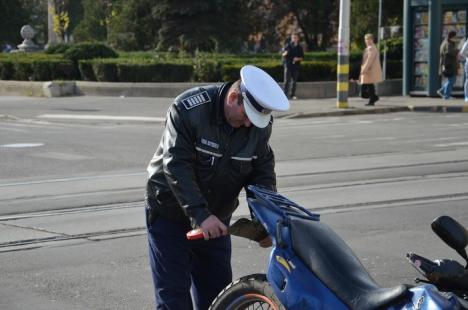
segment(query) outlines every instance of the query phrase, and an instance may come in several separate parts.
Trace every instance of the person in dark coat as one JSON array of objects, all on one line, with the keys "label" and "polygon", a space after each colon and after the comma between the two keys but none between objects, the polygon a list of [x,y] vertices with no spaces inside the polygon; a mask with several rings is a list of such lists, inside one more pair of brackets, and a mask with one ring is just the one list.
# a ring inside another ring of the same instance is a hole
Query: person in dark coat
[{"label": "person in dark coat", "polygon": [[299,36],[296,32],[291,35],[291,40],[288,42],[286,44],[282,51],[283,62],[284,70],[284,92],[288,98],[297,99],[295,94],[296,90],[296,86],[299,74],[300,63],[304,58],[304,52],[302,47],[299,42]]},{"label": "person in dark coat", "polygon": [[[153,279],[156,309],[163,310],[206,310],[220,291],[232,281],[231,256],[231,240],[227,232],[231,217],[239,204],[238,197],[242,188],[248,185],[258,185],[276,191],[276,180],[274,155],[269,143],[273,120],[271,111],[286,111],[290,104],[279,85],[264,71],[248,64],[241,69],[241,79],[235,82],[193,88],[180,94],[169,108],[161,141],[147,168],[148,176],[146,191],[146,220],[149,249],[149,259]],[[187,240],[186,233],[196,228],[202,229],[205,240]],[[260,246],[271,246],[271,239],[267,237],[259,242]]]},{"label": "person in dark coat", "polygon": [[440,58],[439,75],[446,78],[445,82],[442,86],[437,92],[439,96],[446,100],[452,99],[451,94],[454,85],[456,81],[458,66],[457,56],[458,52],[455,41],[456,33],[455,31],[450,31],[446,39],[442,43],[440,47]]}]

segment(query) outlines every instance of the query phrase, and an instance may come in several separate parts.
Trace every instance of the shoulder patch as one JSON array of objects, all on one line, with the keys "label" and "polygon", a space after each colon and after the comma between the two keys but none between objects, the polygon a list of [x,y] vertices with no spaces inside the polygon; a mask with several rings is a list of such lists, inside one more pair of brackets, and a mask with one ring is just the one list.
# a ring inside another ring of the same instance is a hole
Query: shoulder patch
[{"label": "shoulder patch", "polygon": [[202,91],[204,92],[198,93],[196,94],[181,100],[182,103],[187,110],[191,109],[200,105],[210,102],[211,100],[209,96],[207,91]]}]

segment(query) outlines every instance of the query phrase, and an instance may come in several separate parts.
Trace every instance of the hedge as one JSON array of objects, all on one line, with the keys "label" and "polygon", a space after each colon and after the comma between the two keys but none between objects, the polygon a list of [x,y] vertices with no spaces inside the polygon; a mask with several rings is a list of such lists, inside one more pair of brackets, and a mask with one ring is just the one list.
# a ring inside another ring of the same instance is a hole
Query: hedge
[{"label": "hedge", "polygon": [[104,44],[98,43],[82,43],[73,45],[64,51],[63,57],[72,61],[76,63],[80,60],[86,59],[101,58],[117,58],[118,54],[111,48]]},{"label": "hedge", "polygon": [[84,80],[95,81],[107,81],[130,82],[186,82],[191,80],[193,75],[193,66],[189,64],[167,63],[160,63],[148,61],[139,62],[115,59],[116,60],[106,59],[93,59],[79,62],[80,73]]},{"label": "hedge", "polygon": [[[283,81],[283,67],[278,54],[252,55],[248,59],[247,55],[236,56],[227,54],[197,54],[191,58],[169,53],[149,53],[136,52],[132,53],[123,53],[116,58],[80,60],[76,62],[66,59],[60,54],[30,53],[0,54],[0,80],[32,80],[36,81],[55,80],[72,80],[133,82],[187,82],[191,81],[208,82],[216,82],[226,80],[235,80],[239,78],[239,72],[241,67],[246,64],[253,64],[265,70],[277,81]],[[336,80],[336,54],[329,52],[313,53],[303,61],[300,70],[299,81],[327,81]],[[387,60],[387,78],[402,78],[402,60]],[[350,78],[358,79],[362,54],[355,53],[350,55]]]},{"label": "hedge", "polygon": [[[327,81],[336,79],[336,62],[328,61],[306,61],[301,64],[299,76],[299,81]],[[284,69],[282,64],[274,62],[267,63],[254,64],[268,73],[276,80],[281,82],[284,77]],[[244,64],[232,64],[228,65],[224,65],[221,70],[222,79],[232,81],[238,79],[240,70]]]},{"label": "hedge", "polygon": [[25,80],[38,81],[61,80],[74,80],[78,78],[76,69],[73,63],[69,61],[56,59],[48,60],[8,60],[0,59],[0,79],[5,80]]}]

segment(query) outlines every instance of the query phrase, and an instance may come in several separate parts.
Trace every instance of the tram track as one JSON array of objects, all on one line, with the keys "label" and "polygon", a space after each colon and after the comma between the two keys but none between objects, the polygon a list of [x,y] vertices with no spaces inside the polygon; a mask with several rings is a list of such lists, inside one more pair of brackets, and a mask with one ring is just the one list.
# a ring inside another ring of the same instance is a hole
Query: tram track
[{"label": "tram track", "polygon": [[[80,217],[97,218],[118,212],[139,213],[143,214],[144,202],[140,200],[138,201],[126,202],[71,208],[11,214],[0,216],[0,227],[29,230],[41,234],[45,233],[50,235],[34,238],[21,238],[0,242],[0,252],[5,252],[32,249],[62,242],[81,240],[85,242],[89,241],[95,242],[103,240],[141,235],[145,234],[145,225],[131,225],[127,227],[115,229],[100,229],[96,227],[93,231],[78,233],[65,233],[61,230],[47,229],[31,224],[38,220],[42,223],[47,222],[61,221],[61,219],[76,216]],[[299,186],[292,186],[280,187],[280,191],[292,199],[296,194],[301,195],[315,191],[320,194],[328,190],[342,190],[375,185],[393,186],[390,184],[411,183],[416,183],[422,180],[438,182],[445,182],[449,180],[468,180],[468,172],[447,173],[393,178],[387,178],[336,183]],[[345,202],[333,204],[322,207],[311,207],[310,210],[322,214],[349,212],[356,212],[371,209],[396,207],[404,205],[410,207],[432,202],[452,200],[468,200],[468,190],[443,194],[425,195],[417,195],[413,197],[406,197],[402,198],[394,196],[390,199],[377,199],[358,202]],[[240,200],[245,201],[245,195],[241,194]],[[234,218],[241,217],[236,214]],[[84,213],[90,213],[89,217]]]}]

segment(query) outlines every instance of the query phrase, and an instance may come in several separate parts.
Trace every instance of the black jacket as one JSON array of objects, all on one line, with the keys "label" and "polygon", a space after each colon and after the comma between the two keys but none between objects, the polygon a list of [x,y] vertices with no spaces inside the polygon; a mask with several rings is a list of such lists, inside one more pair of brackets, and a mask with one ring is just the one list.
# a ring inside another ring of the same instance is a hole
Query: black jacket
[{"label": "black jacket", "polygon": [[271,133],[272,122],[264,129],[254,127],[234,129],[228,125],[224,117],[224,99],[231,83],[194,88],[179,95],[168,110],[165,127],[160,143],[148,167],[147,197],[150,206],[158,215],[180,222],[190,222],[193,227],[199,226],[212,213],[222,220],[228,219],[239,204],[238,196],[243,186],[250,184],[257,184],[276,189],[276,176],[274,172],[274,155],[268,143]]},{"label": "black jacket", "polygon": [[288,54],[284,57],[283,61],[284,67],[285,65],[288,69],[292,68],[294,69],[299,67],[300,65],[300,61],[298,62],[293,63],[293,59],[296,57],[304,58],[304,52],[302,46],[299,44],[295,45],[291,42],[290,42],[286,44],[287,45],[283,48],[283,52],[288,50]]}]

